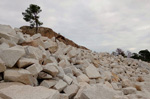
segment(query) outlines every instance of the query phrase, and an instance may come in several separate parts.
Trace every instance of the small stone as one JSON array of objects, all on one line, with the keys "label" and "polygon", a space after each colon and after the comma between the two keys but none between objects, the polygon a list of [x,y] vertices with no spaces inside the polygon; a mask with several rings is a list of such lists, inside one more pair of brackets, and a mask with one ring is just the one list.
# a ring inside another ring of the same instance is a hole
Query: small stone
[{"label": "small stone", "polygon": [[78,82],[89,82],[91,80],[84,74],[82,74],[78,76],[77,79]]},{"label": "small stone", "polygon": [[71,73],[72,75],[72,69],[69,67],[67,67],[63,69],[65,73],[66,74]]},{"label": "small stone", "polygon": [[48,73],[53,76],[56,76],[59,72],[55,65],[50,63],[49,63],[45,65],[43,71],[47,72]]},{"label": "small stone", "polygon": [[75,66],[71,66],[72,71],[75,76],[79,76],[83,74],[81,70],[76,68]]},{"label": "small stone", "polygon": [[69,60],[61,60],[59,63],[59,67],[60,65],[63,69],[64,68],[70,65],[71,64],[67,61]]},{"label": "small stone", "polygon": [[25,48],[26,56],[25,57],[29,58],[33,58],[39,60],[41,60],[43,57],[42,58],[43,54],[43,53],[38,47],[28,46]]},{"label": "small stone", "polygon": [[41,86],[43,86],[49,88],[53,87],[56,83],[58,81],[52,80],[43,80],[40,85]]},{"label": "small stone", "polygon": [[60,94],[60,99],[69,99],[69,98],[67,94]]},{"label": "small stone", "polygon": [[132,86],[131,81],[127,79],[123,79],[122,82],[122,87],[128,87]]},{"label": "small stone", "polygon": [[67,86],[64,90],[64,92],[68,95],[70,99],[72,99],[73,96],[75,96],[79,88],[76,84],[74,84]]},{"label": "small stone", "polygon": [[59,74],[58,72],[57,77],[61,78],[62,79],[63,79],[65,74],[62,68],[63,67],[59,67],[58,65],[57,69],[59,70]]},{"label": "small stone", "polygon": [[51,75],[44,72],[40,72],[38,75],[38,79],[43,79],[47,80],[52,78],[52,76]]},{"label": "small stone", "polygon": [[108,87],[112,89],[113,89],[112,85],[107,81],[106,80],[104,84]]},{"label": "small stone", "polygon": [[67,55],[71,58],[75,57],[77,54],[77,50],[74,48],[68,52]]},{"label": "small stone", "polygon": [[67,83],[62,80],[59,80],[55,86],[53,87],[60,92],[67,86]]},{"label": "small stone", "polygon": [[18,60],[17,64],[19,68],[21,68],[29,66],[35,63],[38,63],[38,61],[34,59],[30,58],[22,58]]},{"label": "small stone", "polygon": [[42,37],[41,36],[41,34],[39,33],[37,33],[33,35],[32,38],[35,39]]},{"label": "small stone", "polygon": [[80,84],[79,82],[79,87],[80,87],[77,93],[76,92],[76,97],[75,95],[74,99],[82,99],[80,98],[81,96],[81,95],[86,88],[90,87],[90,85],[89,84],[85,82],[81,82]]},{"label": "small stone", "polygon": [[126,87],[128,88],[123,88],[123,91],[124,95],[133,94],[137,93],[136,92],[136,88],[130,87]]},{"label": "small stone", "polygon": [[21,44],[26,41],[25,40],[24,36],[22,32],[17,32],[17,35],[16,35],[18,39],[19,39],[18,44]]},{"label": "small stone", "polygon": [[39,75],[37,74],[43,70],[43,69],[41,65],[39,64],[34,64],[32,65],[27,68],[26,69],[33,75]]},{"label": "small stone", "polygon": [[96,84],[96,80],[94,79],[90,79],[89,84]]},{"label": "small stone", "polygon": [[81,94],[79,99],[113,99],[114,95],[116,95],[116,92],[113,90],[109,88],[102,84],[97,84],[99,85],[94,85],[86,88],[84,89],[83,90]]},{"label": "small stone", "polygon": [[99,67],[100,65],[100,61],[96,59],[95,59],[92,61],[95,67]]},{"label": "small stone", "polygon": [[100,76],[100,75],[95,66],[91,65],[89,66],[85,69],[85,71],[86,73],[89,78],[99,78]]},{"label": "small stone", "polygon": [[70,85],[73,80],[71,80],[73,79],[68,76],[66,75],[65,74],[63,80],[68,84]]},{"label": "small stone", "polygon": [[111,83],[112,86],[114,90],[119,90],[120,89],[116,83]]}]

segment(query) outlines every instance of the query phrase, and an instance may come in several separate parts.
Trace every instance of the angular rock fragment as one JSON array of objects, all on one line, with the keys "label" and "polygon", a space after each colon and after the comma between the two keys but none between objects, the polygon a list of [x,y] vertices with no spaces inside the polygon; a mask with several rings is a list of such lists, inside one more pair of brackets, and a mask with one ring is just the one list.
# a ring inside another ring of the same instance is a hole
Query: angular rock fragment
[{"label": "angular rock fragment", "polygon": [[59,72],[55,65],[50,63],[46,64],[43,68],[43,72],[44,71],[48,73],[53,76],[56,76]]},{"label": "angular rock fragment", "polygon": [[27,85],[13,85],[11,86],[6,88],[0,89],[0,97],[2,97],[2,99],[59,99],[60,97],[60,95],[58,91],[53,89],[49,89],[41,86],[35,87],[34,87]]},{"label": "angular rock fragment", "polygon": [[86,73],[89,78],[99,78],[100,76],[100,75],[95,66],[91,65],[89,65],[85,70]]},{"label": "angular rock fragment", "polygon": [[38,61],[34,59],[30,58],[22,58],[18,60],[17,65],[19,68],[23,68],[31,65],[35,63],[38,63]]},{"label": "angular rock fragment", "polygon": [[72,78],[68,77],[70,76],[64,75],[63,79],[67,84],[71,84],[72,80],[73,82]]},{"label": "angular rock fragment", "polygon": [[67,86],[64,90],[64,92],[68,95],[70,99],[74,97],[72,96],[75,96],[79,88],[76,84],[74,84]]},{"label": "angular rock fragment", "polygon": [[41,86],[43,86],[49,88],[53,87],[56,83],[58,81],[54,80],[43,80],[40,85]]},{"label": "angular rock fragment", "polygon": [[59,80],[55,86],[53,87],[60,92],[67,86],[67,83],[62,80]]},{"label": "angular rock fragment", "polygon": [[23,49],[20,47],[11,47],[13,48],[8,48],[0,52],[0,58],[4,61],[6,66],[9,67],[13,67],[19,59],[20,58],[24,55],[25,55],[25,53],[24,49]]},{"label": "angular rock fragment", "polygon": [[27,59],[28,58],[33,58],[39,60],[43,59],[42,58],[42,54],[43,54],[41,50],[39,48],[30,46],[27,46],[25,49]]},{"label": "angular rock fragment", "polygon": [[67,94],[60,94],[60,99],[69,99],[69,98]]},{"label": "angular rock fragment", "polygon": [[26,68],[31,74],[35,76],[35,75],[39,75],[37,74],[43,70],[43,68],[40,64],[36,63],[37,64],[34,64]]},{"label": "angular rock fragment", "polygon": [[113,90],[112,90],[105,86],[101,84],[97,84],[99,85],[94,85],[90,87],[85,88],[81,95],[79,99],[113,99],[113,98],[116,94],[117,93]]},{"label": "angular rock fragment", "polygon": [[37,85],[37,81],[35,79],[29,71],[24,69],[7,69],[4,73],[4,79],[7,83],[7,81],[15,82],[19,82],[29,85]]},{"label": "angular rock fragment", "polygon": [[136,92],[136,89],[132,87],[126,87],[128,88],[123,88],[123,91],[124,95],[133,94],[137,93]]},{"label": "angular rock fragment", "polygon": [[47,80],[52,78],[52,76],[51,75],[44,72],[40,72],[38,75],[38,79],[43,79]]},{"label": "angular rock fragment", "polygon": [[82,74],[78,76],[77,79],[78,82],[89,82],[91,80],[84,74]]}]

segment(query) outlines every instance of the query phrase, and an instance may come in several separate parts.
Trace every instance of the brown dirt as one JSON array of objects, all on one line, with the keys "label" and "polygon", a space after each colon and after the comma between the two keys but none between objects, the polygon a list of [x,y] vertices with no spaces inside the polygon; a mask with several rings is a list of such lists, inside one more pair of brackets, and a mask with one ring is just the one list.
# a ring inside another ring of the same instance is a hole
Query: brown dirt
[{"label": "brown dirt", "polygon": [[[39,33],[43,36],[45,36],[49,38],[55,37],[55,38],[61,42],[65,43],[66,45],[70,45],[75,47],[84,49],[88,50],[90,49],[85,48],[87,47],[81,46],[75,43],[71,40],[70,40],[59,34],[58,34],[51,29],[49,28],[43,27],[39,27],[38,29],[38,33]],[[32,28],[32,29],[28,26],[23,26],[19,28],[23,30],[21,31],[25,34],[30,34],[31,36],[35,34],[35,28]]]}]

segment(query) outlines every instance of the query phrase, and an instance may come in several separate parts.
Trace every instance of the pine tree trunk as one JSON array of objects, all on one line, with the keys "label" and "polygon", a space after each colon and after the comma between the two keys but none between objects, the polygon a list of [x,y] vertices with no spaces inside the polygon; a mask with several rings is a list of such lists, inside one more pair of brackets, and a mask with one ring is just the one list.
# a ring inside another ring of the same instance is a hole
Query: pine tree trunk
[{"label": "pine tree trunk", "polygon": [[38,25],[36,21],[36,35],[38,31]]},{"label": "pine tree trunk", "polygon": [[36,22],[36,28],[35,32],[36,34],[38,30],[38,26]]}]

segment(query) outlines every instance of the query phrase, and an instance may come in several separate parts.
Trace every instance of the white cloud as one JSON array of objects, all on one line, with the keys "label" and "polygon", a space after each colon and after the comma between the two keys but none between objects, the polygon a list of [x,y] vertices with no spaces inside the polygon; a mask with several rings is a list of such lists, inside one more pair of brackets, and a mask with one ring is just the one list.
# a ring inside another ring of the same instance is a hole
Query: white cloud
[{"label": "white cloud", "polygon": [[22,19],[23,17],[21,13],[31,4],[36,4],[40,6],[42,10],[40,14],[40,20],[45,24],[42,26],[50,27],[55,31],[59,33],[81,45],[83,45],[93,50],[100,51],[107,51],[111,52],[117,48],[121,48],[127,50],[136,51],[136,52],[142,49],[150,49],[150,19],[149,21],[150,15],[149,10],[150,8],[149,3],[150,5],[150,0],[62,0],[64,1],[56,0],[28,0],[24,1],[18,0],[14,0],[11,3],[10,0],[0,0],[0,13],[1,11],[0,18],[0,24],[8,24],[14,27],[19,27],[23,25],[27,25],[30,23],[27,23]]}]

